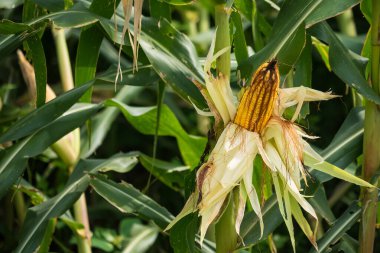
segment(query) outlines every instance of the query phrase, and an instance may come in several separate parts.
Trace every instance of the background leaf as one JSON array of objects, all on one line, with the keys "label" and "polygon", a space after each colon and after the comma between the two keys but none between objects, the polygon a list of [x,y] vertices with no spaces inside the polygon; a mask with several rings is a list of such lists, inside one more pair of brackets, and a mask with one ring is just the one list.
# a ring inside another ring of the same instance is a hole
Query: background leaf
[{"label": "background leaf", "polygon": [[[192,168],[198,165],[199,159],[202,154],[206,144],[206,139],[202,137],[193,136],[186,133],[170,109],[165,105],[163,105],[161,113],[161,121],[158,133],[159,136],[174,136],[177,140],[180,151],[186,165],[188,165]],[[155,107],[131,107],[113,99],[106,102],[106,105],[111,106],[115,106],[119,108],[129,122],[131,124],[140,132],[144,134],[155,135],[156,116],[157,112]]]},{"label": "background leaf", "polygon": [[[358,156],[362,153],[362,148],[364,116],[364,112],[363,108],[354,108],[348,115],[339,130],[336,134],[334,138],[328,147],[321,152],[322,157],[327,161],[341,168],[346,168],[350,164],[355,161]],[[326,174],[321,172],[313,171],[313,175],[317,177],[319,181],[324,182],[332,179],[332,177]]]},{"label": "background leaf", "polygon": [[174,217],[164,208],[148,197],[136,189],[132,186],[126,183],[118,184],[98,175],[93,175],[90,181],[90,183],[94,190],[109,202],[121,211],[128,213],[135,213],[155,222],[161,229],[165,228]]},{"label": "background leaf", "polygon": [[24,137],[32,133],[56,119],[60,116],[72,106],[84,93],[90,87],[90,83],[80,88],[71,90],[49,102],[43,106],[36,109],[20,120],[15,124],[4,134],[0,138],[0,143],[16,140]]},{"label": "background leaf", "polygon": [[86,173],[90,172],[94,173],[106,167],[116,159],[120,159],[122,157],[127,160],[131,158],[132,155],[125,154],[116,156],[107,160],[91,160],[87,161],[83,160],[78,164],[74,172],[71,176],[64,189],[59,194],[37,206],[32,208],[28,211],[21,235],[19,244],[15,252],[33,252],[35,248],[39,245],[43,233],[50,218],[57,217],[61,215],[73,205],[73,204],[87,188],[91,177]]},{"label": "background leaf", "polygon": [[272,31],[271,36],[268,43],[264,48],[254,55],[249,58],[246,64],[242,65],[240,68],[242,75],[246,80],[250,80],[254,72],[263,62],[271,59],[275,57],[282,49],[286,43],[294,34],[311,12],[316,9],[323,0],[308,0],[304,1],[298,0],[289,0],[284,3],[273,27]]},{"label": "background leaf", "polygon": [[172,163],[153,158],[143,154],[140,154],[139,159],[142,165],[153,175],[159,180],[168,186],[178,191],[184,188],[185,182],[185,176],[189,173],[185,173],[190,171],[190,167]]},{"label": "background leaf", "polygon": [[16,182],[21,175],[25,168],[26,164],[28,158],[40,154],[52,144],[74,129],[80,126],[94,114],[99,110],[100,106],[86,106],[88,107],[75,108],[65,115],[52,122],[35,133],[27,137],[21,141],[0,153],[0,180],[3,182],[0,186],[0,196],[4,195],[9,187]]},{"label": "background leaf", "polygon": [[[93,79],[95,76],[99,53],[100,47],[104,36],[96,25],[92,25],[86,27],[82,29],[79,39],[76,58],[75,69],[75,86],[79,86],[84,84],[88,81]],[[118,5],[119,1],[109,0],[106,1],[102,0],[93,0],[90,6],[89,10],[94,13],[98,15],[102,16],[106,18],[110,18],[114,11],[114,6]],[[92,88],[84,94],[81,100],[83,102],[91,102],[92,92]]]},{"label": "background leaf", "polygon": [[370,87],[355,63],[349,51],[336,36],[327,23],[323,22],[315,26],[311,29],[312,33],[316,35],[319,39],[326,40],[329,44],[329,58],[331,67],[334,73],[342,80],[347,84],[355,89],[362,95],[366,98],[378,104],[380,103],[380,98]]},{"label": "background leaf", "polygon": [[[83,128],[81,132],[81,158],[86,158],[95,152],[98,147],[102,144],[112,125],[119,114],[120,111],[117,108],[110,107],[104,108],[104,110],[100,112],[92,119],[91,124],[91,128]],[[123,102],[128,102],[132,98],[137,95],[141,93],[141,89],[138,87],[134,87],[126,86],[121,89],[115,97],[115,98]]]},{"label": "background leaf", "polygon": [[[326,251],[330,244],[331,244],[335,242],[344,235],[344,234],[347,230],[351,228],[351,227],[359,218],[361,213],[361,209],[358,205],[357,203],[354,203],[346,210],[344,214],[337,219],[334,224],[325,234],[322,239],[321,239],[317,241],[319,252],[321,252]],[[317,252],[314,248],[308,252]]]},{"label": "background leaf", "polygon": [[203,97],[193,83],[193,79],[204,84],[202,70],[201,72],[198,59],[193,45],[188,38],[178,31],[172,26],[166,20],[162,19],[158,21],[150,18],[143,18],[140,44],[153,67],[162,80],[173,88],[181,96],[187,101],[190,97],[195,104],[200,108],[207,108]]},{"label": "background leaf", "polygon": [[37,108],[41,106],[45,103],[46,97],[47,72],[46,61],[43,46],[40,39],[38,35],[34,35],[29,39],[27,41],[28,46],[30,49],[32,57],[34,69],[35,69],[36,91],[36,95],[37,99],[36,102]]},{"label": "background leaf", "polygon": [[261,240],[267,238],[269,234],[273,232],[273,230],[277,228],[283,221],[282,217],[279,210],[277,201],[276,196],[273,195],[269,200],[267,200],[262,210],[264,225],[264,231],[262,236],[260,236],[260,223],[258,218],[254,212],[252,211],[244,215],[244,218],[242,222],[240,230],[240,234],[243,239],[245,245],[252,245],[257,243]]},{"label": "background leaf", "polygon": [[342,1],[344,2],[337,0],[323,0],[319,6],[310,14],[306,20],[306,22],[307,26],[311,26],[314,24],[340,14],[346,10],[350,8],[359,3],[360,3],[360,0],[352,0]]}]

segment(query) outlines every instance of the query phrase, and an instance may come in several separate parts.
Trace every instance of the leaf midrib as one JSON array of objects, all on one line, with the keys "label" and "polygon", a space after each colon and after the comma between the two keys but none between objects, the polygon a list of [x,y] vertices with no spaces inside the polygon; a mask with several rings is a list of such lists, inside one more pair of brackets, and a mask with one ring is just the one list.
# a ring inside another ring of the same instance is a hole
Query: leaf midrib
[{"label": "leaf midrib", "polygon": [[[145,206],[154,213],[158,214],[159,217],[163,217],[165,221],[169,222],[168,223],[173,219],[168,218],[155,210],[156,209],[151,208],[150,206],[145,204],[137,199],[133,198],[133,201],[136,203],[140,203],[141,206]],[[103,181],[100,179],[94,179],[96,180],[100,183],[104,185],[110,186],[111,187],[117,191],[115,192],[121,192],[121,193],[129,198],[130,198],[130,195],[129,195],[123,191],[113,185]],[[123,186],[126,187],[128,186]],[[171,213],[170,215],[172,216]]]}]

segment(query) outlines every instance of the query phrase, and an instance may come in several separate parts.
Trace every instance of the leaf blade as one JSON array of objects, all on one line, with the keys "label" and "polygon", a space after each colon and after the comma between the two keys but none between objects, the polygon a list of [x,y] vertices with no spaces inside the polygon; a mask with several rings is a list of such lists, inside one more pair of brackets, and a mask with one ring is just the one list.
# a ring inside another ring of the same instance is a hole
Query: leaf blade
[{"label": "leaf blade", "polygon": [[165,228],[174,217],[163,207],[147,196],[143,194],[132,186],[126,183],[118,184],[99,175],[93,175],[90,180],[90,184],[97,193],[104,198],[110,203],[123,212],[129,213],[134,212],[139,214],[146,218],[153,220],[156,224],[162,228]]}]

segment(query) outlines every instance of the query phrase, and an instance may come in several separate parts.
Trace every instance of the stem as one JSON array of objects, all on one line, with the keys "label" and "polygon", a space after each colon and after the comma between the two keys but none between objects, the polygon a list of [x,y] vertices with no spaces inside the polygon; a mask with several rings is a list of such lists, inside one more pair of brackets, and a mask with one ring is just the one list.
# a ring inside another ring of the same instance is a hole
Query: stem
[{"label": "stem", "polygon": [[184,19],[186,20],[187,28],[187,32],[189,36],[190,37],[195,36],[197,33],[197,24],[199,17],[198,18],[198,13],[192,10],[186,10],[184,13]]},{"label": "stem", "polygon": [[43,237],[42,241],[38,250],[37,253],[44,253],[49,252],[50,245],[53,239],[53,236],[57,222],[57,218],[51,218],[49,221]]},{"label": "stem", "polygon": [[[235,229],[235,208],[233,198],[231,195],[234,192],[231,192],[229,199],[227,201],[227,205],[225,210],[215,227],[216,247],[216,253],[223,253],[232,252],[236,248],[237,240],[237,235]],[[226,47],[230,47],[229,19],[229,14],[228,14],[224,4],[219,4],[215,6],[215,22],[217,29],[216,37],[215,52],[217,52]],[[229,50],[217,59],[216,64],[217,73],[221,73],[229,79],[230,77],[230,52]]]},{"label": "stem", "polygon": [[[66,41],[65,33],[64,29],[60,29],[55,27],[53,27],[52,31],[54,39],[56,46],[56,50],[57,54],[59,71],[62,84],[62,87],[65,92],[74,88],[74,82],[73,78],[71,65],[70,58]],[[73,149],[76,154],[79,154],[80,150],[80,133],[79,129],[75,129],[72,133],[73,137],[71,140]]]},{"label": "stem", "polygon": [[74,83],[71,69],[72,71],[69,55],[64,30],[59,28],[53,27],[52,31],[56,46],[57,55],[58,61],[58,65],[61,79],[62,85],[64,91],[67,91],[73,88],[74,88]]},{"label": "stem", "polygon": [[91,249],[91,234],[90,230],[88,214],[87,209],[86,199],[84,194],[82,194],[79,199],[75,202],[73,207],[74,211],[75,220],[83,224],[84,228],[80,230],[78,230],[77,238],[78,248],[78,252],[83,253],[88,253],[92,252]]},{"label": "stem", "polygon": [[[74,84],[71,65],[64,30],[62,29],[53,29],[54,39],[56,46],[58,62],[63,90],[67,91],[74,88]],[[84,226],[84,230],[78,230],[77,239],[78,253],[91,253],[91,235],[87,210],[86,198],[83,193],[78,200],[73,206],[75,220]],[[62,159],[68,167],[69,172],[71,173],[78,159],[80,150],[80,134],[79,129],[76,129],[56,143],[61,149],[66,149],[71,151],[70,156],[65,157]],[[59,142],[64,142],[65,140],[67,145],[59,145]]]},{"label": "stem", "polygon": [[54,151],[67,166],[71,166],[76,164],[76,161],[78,157],[78,152],[75,152],[69,140],[71,133],[69,133],[69,134],[63,137],[51,146]]},{"label": "stem", "polygon": [[199,26],[199,32],[202,33],[206,32],[210,30],[209,15],[207,9],[203,8],[199,8],[200,17]]},{"label": "stem", "polygon": [[[220,4],[215,6],[215,23],[217,28],[216,39],[215,49],[215,53],[226,47],[230,47],[229,21],[229,14],[228,14],[224,4]],[[230,52],[228,51],[219,57],[216,61],[216,67],[218,72],[224,74],[229,80],[230,74]]]},{"label": "stem", "polygon": [[379,67],[380,47],[380,3],[378,0],[372,0],[372,7],[373,11],[371,31],[372,45],[371,50],[372,48],[371,63],[371,81],[372,87],[377,94],[380,94],[380,69]]},{"label": "stem", "polygon": [[[364,158],[362,175],[364,180],[370,181],[376,186],[378,180],[373,178],[380,167],[380,147],[378,144],[380,141],[380,131],[377,130],[380,123],[380,106],[370,101],[366,101],[364,131],[364,143],[363,152]],[[363,187],[362,189],[362,216],[360,225],[359,244],[359,252],[365,253],[368,252],[374,252],[374,246],[377,206],[377,200],[378,192],[377,188],[368,189]],[[379,35],[380,27],[380,1],[376,0],[372,0],[372,24],[371,28],[372,44],[371,67],[371,84],[374,91],[379,95],[380,77],[379,61],[380,53],[380,39]]]},{"label": "stem", "polygon": [[352,9],[349,9],[344,12],[341,15],[337,16],[337,22],[340,29],[343,34],[353,37],[357,37],[357,33],[353,15]]}]

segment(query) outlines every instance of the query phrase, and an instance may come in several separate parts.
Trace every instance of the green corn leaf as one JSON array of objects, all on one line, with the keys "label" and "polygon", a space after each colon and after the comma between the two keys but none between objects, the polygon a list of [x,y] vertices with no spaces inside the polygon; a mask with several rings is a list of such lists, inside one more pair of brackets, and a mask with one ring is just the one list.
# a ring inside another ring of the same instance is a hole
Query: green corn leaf
[{"label": "green corn leaf", "polygon": [[310,14],[306,20],[306,25],[309,27],[319,22],[338,15],[342,13],[346,10],[353,7],[361,2],[361,0],[347,0],[343,1],[337,0],[323,0],[321,4]]},{"label": "green corn leaf", "polygon": [[168,186],[175,190],[179,191],[184,188],[185,182],[185,175],[190,171],[190,167],[181,165],[175,164],[150,157],[144,154],[140,154],[139,159],[140,163],[153,175],[159,180]]},{"label": "green corn leaf", "polygon": [[[165,105],[163,104],[161,114],[161,121],[158,132],[158,136],[172,136],[177,139],[178,145],[185,163],[187,165],[193,168],[197,166],[206,144],[206,139],[202,137],[194,136],[187,134],[180,124],[171,110]],[[157,111],[157,107],[134,107],[126,105],[114,99],[105,102],[107,106],[115,106],[119,108],[131,125],[135,127],[140,132],[144,134],[153,135],[155,134],[156,119]]]},{"label": "green corn leaf", "polygon": [[[81,158],[86,158],[95,152],[98,147],[102,144],[115,120],[120,112],[117,108],[111,107],[106,107],[103,111],[99,112],[96,116],[92,118],[91,124],[91,128],[83,128],[81,132],[81,146],[80,153]],[[114,98],[124,102],[129,102],[132,98],[141,93],[142,89],[140,87],[124,86],[118,93]],[[95,83],[98,81],[96,79]]]},{"label": "green corn leaf", "polygon": [[33,133],[42,127],[48,124],[56,119],[60,116],[72,106],[84,93],[84,92],[90,88],[91,84],[84,85],[85,86],[75,89],[69,91],[40,107],[36,109],[20,120],[15,123],[9,130],[0,137],[0,143],[2,143],[19,139]]},{"label": "green corn leaf", "polygon": [[[83,28],[79,39],[76,58],[75,71],[75,86],[79,86],[84,84],[88,81],[94,79],[95,77],[99,54],[100,48],[104,35],[95,24],[90,26]],[[114,6],[118,5],[119,1],[109,0],[94,0],[91,4],[89,10],[94,13],[98,15],[106,18],[110,18],[114,11]],[[84,95],[81,99],[82,102],[91,102],[92,93],[92,89],[89,89]]]},{"label": "green corn leaf", "polygon": [[301,28],[298,27],[304,26],[305,19],[321,4],[322,0],[288,0],[283,4],[273,27],[271,36],[268,43],[264,48],[254,55],[250,57],[246,63],[239,68],[244,79],[249,80],[254,72],[263,62],[276,57],[284,47],[288,41],[294,38],[296,32]]},{"label": "green corn leaf", "polygon": [[10,20],[2,19],[4,20],[0,20],[0,34],[14,34],[30,30],[32,29],[31,27],[25,24],[21,23],[16,23]]},{"label": "green corn leaf", "polygon": [[164,229],[174,217],[164,208],[153,200],[136,189],[131,185],[126,183],[118,184],[99,175],[92,175],[90,181],[91,185],[95,191],[109,202],[118,209],[123,212],[130,213],[134,213],[138,214],[147,219],[152,220],[159,226]]},{"label": "green corn leaf", "polygon": [[10,187],[14,184],[24,171],[28,158],[35,156],[41,153],[51,145],[58,140],[74,129],[80,126],[100,109],[101,105],[90,105],[88,106],[84,106],[72,109],[63,116],[54,121],[27,137],[7,149],[1,151],[0,156],[0,181],[3,182],[0,186],[0,196],[4,195],[9,187]]},{"label": "green corn leaf", "polygon": [[246,42],[243,27],[241,18],[239,13],[237,12],[232,12],[230,17],[235,29],[235,31],[233,34],[233,39],[234,51],[236,58],[237,61],[239,65],[241,64],[248,59],[248,54]]},{"label": "green corn leaf", "polygon": [[362,95],[366,98],[380,105],[380,98],[371,88],[368,83],[365,79],[357,65],[356,66],[355,60],[350,52],[337,37],[333,31],[330,27],[325,21],[321,23],[312,27],[311,31],[316,37],[329,43],[329,59],[331,68],[336,75],[347,84],[351,87],[354,88]]},{"label": "green corn leaf", "polygon": [[[130,163],[128,161],[135,156],[133,153],[131,154],[125,154],[117,155],[106,160],[81,160],[76,167],[73,173],[70,177],[64,189],[59,194],[37,206],[30,208],[27,213],[24,225],[21,232],[18,246],[15,251],[16,253],[26,252],[33,252],[40,243],[44,232],[49,221],[49,219],[60,216],[70,208],[71,208],[74,203],[87,188],[90,181],[90,177],[88,173],[95,173],[102,169],[106,168],[111,164],[115,164],[115,159],[119,161],[124,158],[128,167]],[[123,167],[123,163],[117,163]]]},{"label": "green corn leaf", "polygon": [[354,203],[337,219],[332,227],[326,232],[322,238],[317,241],[318,247],[318,251],[314,249],[310,250],[309,253],[323,252],[328,249],[329,246],[341,238],[347,230],[351,228],[359,219],[362,211],[358,204]]},{"label": "green corn leaf", "polygon": [[266,201],[262,210],[264,224],[264,232],[261,238],[260,235],[260,223],[258,218],[254,212],[252,211],[246,214],[245,214],[240,230],[240,235],[243,239],[245,245],[252,245],[257,243],[262,240],[266,239],[282,222],[283,224],[283,219],[281,215],[278,207],[278,203],[275,194]]},{"label": "green corn leaf", "polygon": [[36,98],[37,96],[36,102],[37,108],[45,104],[46,96],[47,73],[46,61],[45,56],[44,49],[41,41],[38,35],[31,36],[31,38],[27,40],[27,44],[31,52],[33,64],[35,70],[36,90]]},{"label": "green corn leaf", "polygon": [[357,185],[371,188],[376,186],[374,186],[367,182],[354,175],[351,174],[337,167],[336,166],[325,161],[319,161],[321,160],[315,158],[311,155],[305,152],[304,161],[305,165],[330,175],[332,176],[346,181]]},{"label": "green corn leaf", "polygon": [[[356,161],[356,159],[362,152],[363,129],[364,119],[364,112],[363,108],[355,108],[350,111],[343,123],[330,144],[320,153],[323,158],[324,159],[329,162],[340,168],[344,168],[348,167],[351,163]],[[327,174],[317,171],[312,171],[313,176],[317,177],[320,182],[325,182],[334,178]]]}]

